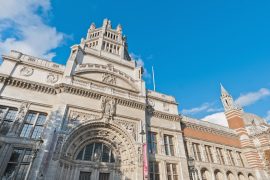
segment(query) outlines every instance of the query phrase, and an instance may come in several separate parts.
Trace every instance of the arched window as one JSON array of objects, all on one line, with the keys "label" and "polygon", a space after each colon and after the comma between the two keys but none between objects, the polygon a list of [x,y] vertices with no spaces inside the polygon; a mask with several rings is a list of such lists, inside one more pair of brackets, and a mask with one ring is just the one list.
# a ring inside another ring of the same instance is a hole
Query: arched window
[{"label": "arched window", "polygon": [[114,155],[111,149],[106,145],[102,143],[93,143],[86,145],[78,154],[75,160],[93,161],[105,162],[110,163],[114,163],[115,161]]}]

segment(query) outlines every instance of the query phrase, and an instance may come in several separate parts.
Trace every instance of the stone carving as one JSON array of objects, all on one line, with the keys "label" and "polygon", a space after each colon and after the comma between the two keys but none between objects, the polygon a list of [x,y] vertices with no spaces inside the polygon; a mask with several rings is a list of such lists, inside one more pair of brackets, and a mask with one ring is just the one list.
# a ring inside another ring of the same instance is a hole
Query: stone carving
[{"label": "stone carving", "polygon": [[58,75],[51,73],[50,72],[47,76],[47,82],[50,83],[56,83],[57,82],[59,78]]},{"label": "stone carving", "polygon": [[107,73],[103,73],[102,80],[102,82],[114,85],[116,84],[116,77],[114,75]]},{"label": "stone carving", "polygon": [[126,130],[127,130],[127,132],[133,136],[136,141],[136,135],[137,127],[135,123],[130,122],[122,120],[116,119],[114,122],[120,125]]},{"label": "stone carving", "polygon": [[103,115],[101,116],[106,117],[104,118],[108,120],[107,121],[111,120],[111,118],[112,120],[116,112],[116,103],[115,99],[109,98],[103,96],[102,98],[101,96],[101,110]]},{"label": "stone carving", "polygon": [[27,102],[23,102],[20,107],[19,109],[16,117],[10,131],[11,134],[17,134],[20,129],[20,126],[22,126],[27,112],[30,105],[31,104]]},{"label": "stone carving", "polygon": [[25,76],[31,76],[33,74],[34,70],[35,69],[25,66],[20,70],[20,75]]},{"label": "stone carving", "polygon": [[55,160],[59,159],[62,146],[63,142],[63,137],[61,136],[59,136],[57,140],[57,141],[53,155],[53,158],[51,159]]},{"label": "stone carving", "polygon": [[77,111],[75,111],[71,110],[69,114],[68,123],[67,128],[70,129],[76,126],[85,121],[89,121],[99,118],[96,115],[85,113]]}]

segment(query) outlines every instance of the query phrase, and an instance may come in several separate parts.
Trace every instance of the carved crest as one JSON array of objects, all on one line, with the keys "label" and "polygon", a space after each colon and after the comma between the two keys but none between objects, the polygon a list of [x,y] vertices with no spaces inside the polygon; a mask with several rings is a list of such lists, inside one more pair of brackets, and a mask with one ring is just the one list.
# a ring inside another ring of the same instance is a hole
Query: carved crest
[{"label": "carved crest", "polygon": [[58,75],[51,73],[49,73],[47,77],[47,82],[50,83],[56,83],[57,82],[59,78],[58,79]]},{"label": "carved crest", "polygon": [[103,73],[102,80],[102,82],[114,85],[116,84],[116,77],[114,75],[107,73]]},{"label": "carved crest", "polygon": [[25,66],[20,70],[20,75],[25,76],[31,76],[33,74],[34,70],[35,69]]}]

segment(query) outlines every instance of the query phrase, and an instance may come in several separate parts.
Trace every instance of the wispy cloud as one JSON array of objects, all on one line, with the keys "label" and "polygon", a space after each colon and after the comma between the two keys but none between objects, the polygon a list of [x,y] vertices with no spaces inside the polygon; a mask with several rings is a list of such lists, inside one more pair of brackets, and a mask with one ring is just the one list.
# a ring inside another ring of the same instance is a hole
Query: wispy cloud
[{"label": "wispy cloud", "polygon": [[263,118],[268,122],[270,122],[270,109],[267,113],[266,117]]},{"label": "wispy cloud", "polygon": [[65,36],[65,33],[58,32],[56,28],[48,24],[48,15],[51,11],[51,5],[50,0],[10,0],[6,1],[2,1],[0,8],[0,34],[3,34],[0,37],[0,54],[7,53],[12,49],[24,52],[25,53],[49,59],[52,59],[56,54],[52,50],[58,47],[62,42]]},{"label": "wispy cloud", "polygon": [[145,67],[145,66],[144,62],[140,55],[137,55],[133,53],[130,53],[131,59],[135,60],[137,64],[137,66],[139,66],[143,67],[144,71],[143,75],[144,77],[145,78],[149,80],[150,78],[151,80],[151,75]]},{"label": "wispy cloud", "polygon": [[227,127],[228,127],[227,119],[226,118],[224,112],[217,112],[219,113],[215,113],[204,117],[202,120],[205,121],[213,123]]},{"label": "wispy cloud", "polygon": [[183,114],[188,115],[192,115],[202,112],[215,112],[223,110],[221,109],[223,108],[219,108],[215,107],[214,103],[203,103],[203,104],[197,107],[196,107],[189,109],[183,109],[182,112]]},{"label": "wispy cloud", "polygon": [[235,101],[236,104],[241,106],[242,107],[243,107],[253,104],[258,101],[268,96],[270,96],[270,90],[265,88],[261,88],[261,89],[255,92],[251,92],[244,94],[240,95],[240,97],[238,97]]}]

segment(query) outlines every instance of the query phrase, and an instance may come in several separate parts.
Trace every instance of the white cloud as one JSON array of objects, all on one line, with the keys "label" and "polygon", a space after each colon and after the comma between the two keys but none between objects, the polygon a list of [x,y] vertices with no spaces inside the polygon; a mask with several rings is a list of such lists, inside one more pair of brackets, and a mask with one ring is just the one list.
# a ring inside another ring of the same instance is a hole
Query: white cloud
[{"label": "white cloud", "polygon": [[10,0],[6,1],[2,0],[0,8],[0,33],[3,34],[7,33],[6,37],[0,36],[0,54],[6,54],[12,49],[20,51],[24,53],[32,55],[49,59],[53,58],[56,54],[51,51],[61,45],[65,35],[62,33],[57,31],[56,28],[51,26],[45,21],[49,20],[46,18],[50,12],[51,8],[50,0]]},{"label": "white cloud", "polygon": [[142,57],[133,53],[130,53],[131,60],[132,58],[135,62],[136,60],[137,66],[139,66],[143,67],[144,71],[143,76],[147,79],[151,79],[151,75],[146,68],[145,68],[143,59],[141,58]]},{"label": "white cloud", "polygon": [[270,96],[270,90],[265,88],[262,88],[256,92],[252,92],[245,94],[240,95],[240,97],[236,99],[235,103],[240,106],[243,107],[253,104],[258,101],[268,96]]},{"label": "white cloud", "polygon": [[203,103],[203,104],[197,107],[196,107],[189,109],[184,109],[183,108],[182,113],[187,115],[196,114],[202,112],[215,112],[223,110],[222,108],[218,108],[214,107],[214,103]]},{"label": "white cloud", "polygon": [[226,118],[224,112],[217,112],[219,113],[215,113],[207,116],[201,119],[204,121],[210,122],[213,123],[227,127],[228,127],[227,119]]},{"label": "white cloud", "polygon": [[268,122],[270,122],[270,109],[267,113],[266,117],[263,118]]}]

